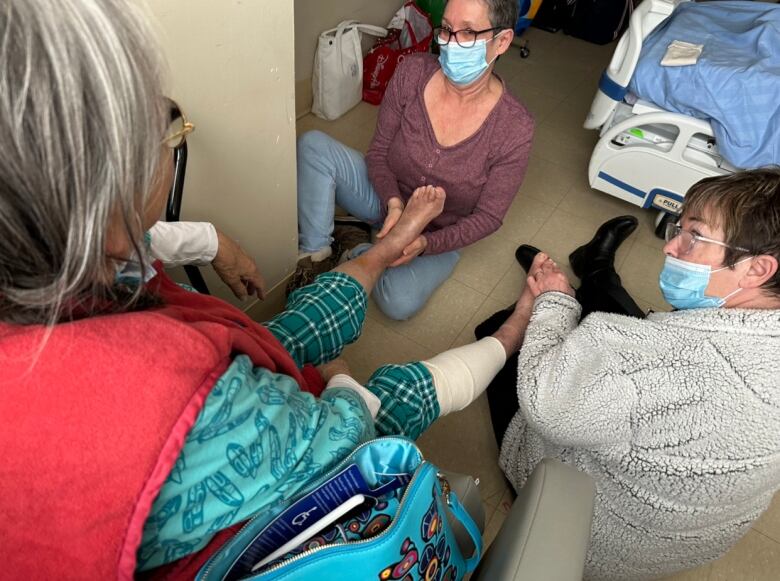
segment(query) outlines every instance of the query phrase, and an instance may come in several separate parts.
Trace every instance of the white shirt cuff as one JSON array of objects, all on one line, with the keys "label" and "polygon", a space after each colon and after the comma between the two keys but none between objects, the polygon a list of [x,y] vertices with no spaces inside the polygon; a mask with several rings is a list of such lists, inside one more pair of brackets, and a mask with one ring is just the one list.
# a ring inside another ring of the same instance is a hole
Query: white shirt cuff
[{"label": "white shirt cuff", "polygon": [[151,237],[150,246],[152,256],[165,264],[172,267],[190,264],[200,266],[209,265],[216,255],[218,250],[218,239],[216,229],[211,223],[203,222],[167,222],[159,221],[150,228],[149,233]]},{"label": "white shirt cuff", "polygon": [[359,383],[353,378],[344,374],[337,374],[330,379],[326,385],[326,389],[335,387],[351,389],[359,394],[364,401],[374,421],[382,404],[379,398]]}]

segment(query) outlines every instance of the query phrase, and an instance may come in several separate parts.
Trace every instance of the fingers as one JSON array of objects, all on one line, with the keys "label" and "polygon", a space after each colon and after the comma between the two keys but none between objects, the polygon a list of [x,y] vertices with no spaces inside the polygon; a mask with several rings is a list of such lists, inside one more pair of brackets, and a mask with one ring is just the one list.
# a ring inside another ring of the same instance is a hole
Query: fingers
[{"label": "fingers", "polygon": [[239,277],[231,277],[223,279],[236,297],[243,301],[248,297],[247,289]]},{"label": "fingers", "polygon": [[402,208],[388,208],[387,216],[380,231],[377,235],[377,238],[380,239],[384,237],[395,226],[399,220],[403,212]]},{"label": "fingers", "polygon": [[566,275],[554,260],[544,253],[540,252],[535,257],[527,278],[527,286],[531,293],[536,297],[545,292],[554,291],[562,292],[573,296],[574,292],[570,284]]},{"label": "fingers", "polygon": [[396,267],[409,262],[424,251],[427,246],[427,240],[424,235],[420,235],[411,243],[404,248],[401,256],[390,265],[390,267]]},{"label": "fingers", "polygon": [[264,279],[256,269],[255,266],[255,271],[249,274],[241,276],[241,281],[250,296],[254,294],[261,300],[266,299],[266,287]]}]

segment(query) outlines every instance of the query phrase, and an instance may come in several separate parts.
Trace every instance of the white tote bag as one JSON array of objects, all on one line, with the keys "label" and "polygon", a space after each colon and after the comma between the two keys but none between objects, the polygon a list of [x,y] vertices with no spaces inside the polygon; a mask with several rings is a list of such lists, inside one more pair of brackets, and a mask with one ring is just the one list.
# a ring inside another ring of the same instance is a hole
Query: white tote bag
[{"label": "white tote bag", "polygon": [[363,60],[360,33],[364,32],[376,36],[386,36],[387,30],[381,27],[361,24],[353,20],[340,22],[336,28],[325,31],[320,35],[316,52],[312,82],[313,96],[312,112],[319,117],[329,120],[336,119],[355,106],[362,98]]}]

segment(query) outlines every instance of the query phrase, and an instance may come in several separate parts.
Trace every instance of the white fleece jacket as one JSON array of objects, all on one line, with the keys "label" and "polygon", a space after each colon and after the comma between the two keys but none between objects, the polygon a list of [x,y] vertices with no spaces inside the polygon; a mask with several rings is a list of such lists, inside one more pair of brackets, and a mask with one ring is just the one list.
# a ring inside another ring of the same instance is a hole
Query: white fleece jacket
[{"label": "white fleece jacket", "polygon": [[580,306],[572,297],[559,293],[545,293],[537,299],[519,358],[518,393],[520,408],[505,434],[500,457],[501,467],[517,490],[543,457],[555,457],[593,476],[598,490],[586,571],[587,579],[641,579],[659,577],[718,558],[736,542],[769,504],[780,483],[780,310],[703,309],[651,314],[646,320],[594,312],[578,325]]}]

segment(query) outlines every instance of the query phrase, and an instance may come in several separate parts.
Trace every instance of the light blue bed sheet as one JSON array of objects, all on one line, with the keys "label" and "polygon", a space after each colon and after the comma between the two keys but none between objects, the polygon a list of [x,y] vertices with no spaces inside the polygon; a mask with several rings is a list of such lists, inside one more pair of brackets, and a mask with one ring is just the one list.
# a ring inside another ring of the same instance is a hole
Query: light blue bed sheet
[{"label": "light blue bed sheet", "polygon": [[[647,37],[644,43],[637,68],[629,86],[630,91],[664,109],[708,120],[712,124],[719,150],[730,163],[741,168],[751,168],[780,163],[780,5],[746,1],[719,1],[702,3],[685,2],[679,5],[671,16]],[[696,65],[677,67],[667,67],[659,65],[670,43],[675,40],[705,45]]]}]

